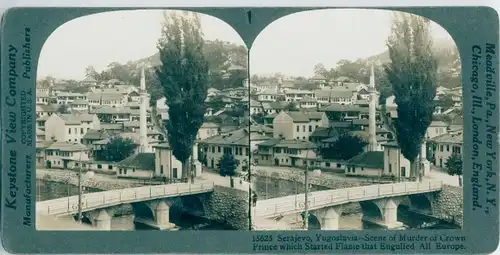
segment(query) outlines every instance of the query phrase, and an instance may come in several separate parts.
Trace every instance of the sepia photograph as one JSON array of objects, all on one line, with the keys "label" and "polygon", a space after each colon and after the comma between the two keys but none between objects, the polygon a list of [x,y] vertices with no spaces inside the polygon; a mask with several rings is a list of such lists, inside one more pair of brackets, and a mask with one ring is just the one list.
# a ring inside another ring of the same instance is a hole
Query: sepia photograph
[{"label": "sepia photograph", "polygon": [[274,21],[259,34],[252,46],[249,57],[251,178],[252,195],[251,222],[253,230],[364,230],[379,229],[402,230],[427,229],[461,229],[463,225],[462,153],[463,135],[463,119],[461,67],[457,46],[448,32],[436,23],[420,16],[396,11],[351,9],[305,11],[285,16]]},{"label": "sepia photograph", "polygon": [[106,12],[84,16],[68,21],[55,30],[46,41],[41,52],[37,72],[36,103],[36,173],[37,182],[36,230],[126,230],[249,230],[250,188],[248,171],[250,166],[248,62],[248,51],[242,39],[230,25],[215,17],[195,12],[166,10],[129,10]]}]

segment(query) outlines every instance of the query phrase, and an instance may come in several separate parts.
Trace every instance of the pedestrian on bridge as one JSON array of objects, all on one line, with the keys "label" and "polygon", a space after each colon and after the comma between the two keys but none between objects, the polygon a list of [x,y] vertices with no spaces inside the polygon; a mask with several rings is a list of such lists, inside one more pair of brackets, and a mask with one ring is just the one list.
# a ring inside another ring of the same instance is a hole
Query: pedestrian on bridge
[{"label": "pedestrian on bridge", "polygon": [[254,191],[253,190],[252,199],[252,203],[255,208],[257,201],[257,199],[258,197],[256,192]]}]

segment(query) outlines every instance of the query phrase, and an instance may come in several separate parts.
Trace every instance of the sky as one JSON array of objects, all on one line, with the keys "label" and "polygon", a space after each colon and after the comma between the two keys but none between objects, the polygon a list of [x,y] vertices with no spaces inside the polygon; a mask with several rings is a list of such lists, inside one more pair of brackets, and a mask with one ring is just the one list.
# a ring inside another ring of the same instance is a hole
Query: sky
[{"label": "sky", "polygon": [[[353,60],[367,57],[384,52],[386,48],[385,43],[390,33],[392,12],[380,10],[322,10],[302,12],[283,17],[268,25],[257,37],[251,49],[250,58],[250,75],[269,75],[277,72],[290,76],[311,76],[315,65],[320,62],[328,69],[333,67],[341,59]],[[78,18],[63,24],[51,34],[43,46],[40,56],[37,77],[53,76],[59,79],[72,79],[79,80],[85,78],[84,69],[89,66],[94,66],[97,71],[101,71],[111,62],[123,63],[151,56],[157,52],[156,43],[161,34],[162,10],[137,10],[133,11],[117,11],[90,15]],[[235,30],[226,23],[212,16],[201,15],[201,21],[205,39],[210,40],[217,39],[243,45],[243,41]],[[452,40],[448,33],[436,23],[431,23],[431,29],[435,39]]]}]

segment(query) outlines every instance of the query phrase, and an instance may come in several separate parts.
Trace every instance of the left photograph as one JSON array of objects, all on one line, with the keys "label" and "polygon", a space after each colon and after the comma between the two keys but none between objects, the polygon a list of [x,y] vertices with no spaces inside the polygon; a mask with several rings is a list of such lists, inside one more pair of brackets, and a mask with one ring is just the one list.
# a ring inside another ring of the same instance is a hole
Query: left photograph
[{"label": "left photograph", "polygon": [[248,174],[250,162],[249,101],[247,48],[237,32],[229,25],[216,17],[194,12],[166,10],[134,10],[107,12],[79,17],[62,25],[51,34],[43,46],[38,63],[36,93],[36,175],[37,181],[36,230],[121,230],[125,231],[144,230],[249,230],[250,214],[250,187]]}]

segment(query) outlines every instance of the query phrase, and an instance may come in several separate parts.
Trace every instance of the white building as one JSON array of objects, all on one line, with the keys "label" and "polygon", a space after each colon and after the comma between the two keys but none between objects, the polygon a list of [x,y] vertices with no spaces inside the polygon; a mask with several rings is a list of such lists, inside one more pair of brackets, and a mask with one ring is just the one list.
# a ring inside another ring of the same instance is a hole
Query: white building
[{"label": "white building", "polygon": [[431,139],[433,138],[447,133],[448,127],[449,125],[446,123],[442,121],[432,121],[427,130],[425,136],[427,139]]},{"label": "white building", "polygon": [[61,142],[45,141],[43,142],[37,143],[37,165],[41,167],[48,168],[52,168],[73,169],[81,166],[80,164],[89,160],[90,149],[84,145],[79,143],[65,142]]},{"label": "white building", "polygon": [[273,126],[274,138],[282,138],[288,140],[308,140],[310,135],[312,134],[317,127],[327,127],[329,122],[327,117],[324,112],[289,112],[281,111],[273,120]]},{"label": "white building", "polygon": [[209,138],[201,141],[199,143],[200,148],[202,148],[205,157],[206,163],[208,167],[213,169],[217,169],[219,161],[225,153],[232,155],[239,163],[236,171],[242,171],[246,170],[249,166],[250,148],[249,137],[249,133],[247,129],[239,129],[228,133],[215,136]]},{"label": "white building", "polygon": [[434,160],[434,165],[440,168],[445,168],[445,165],[448,159],[453,153],[462,154],[463,148],[463,137],[462,133],[455,133],[453,134],[445,134],[435,137],[431,140],[434,144],[433,148]]},{"label": "white building", "polygon": [[57,92],[56,95],[57,104],[69,104],[76,100],[85,100],[87,99],[86,95],[80,93],[64,92]]},{"label": "white building", "polygon": [[45,136],[46,140],[54,140],[60,142],[77,142],[81,143],[86,132],[90,129],[100,129],[100,122],[96,114],[52,114],[47,120],[44,125],[45,131]]},{"label": "white building", "polygon": [[154,175],[158,177],[165,177],[169,179],[178,179],[182,177],[182,163],[178,160],[174,156],[169,144],[167,143],[164,143],[153,146],[155,153],[155,166]]}]

